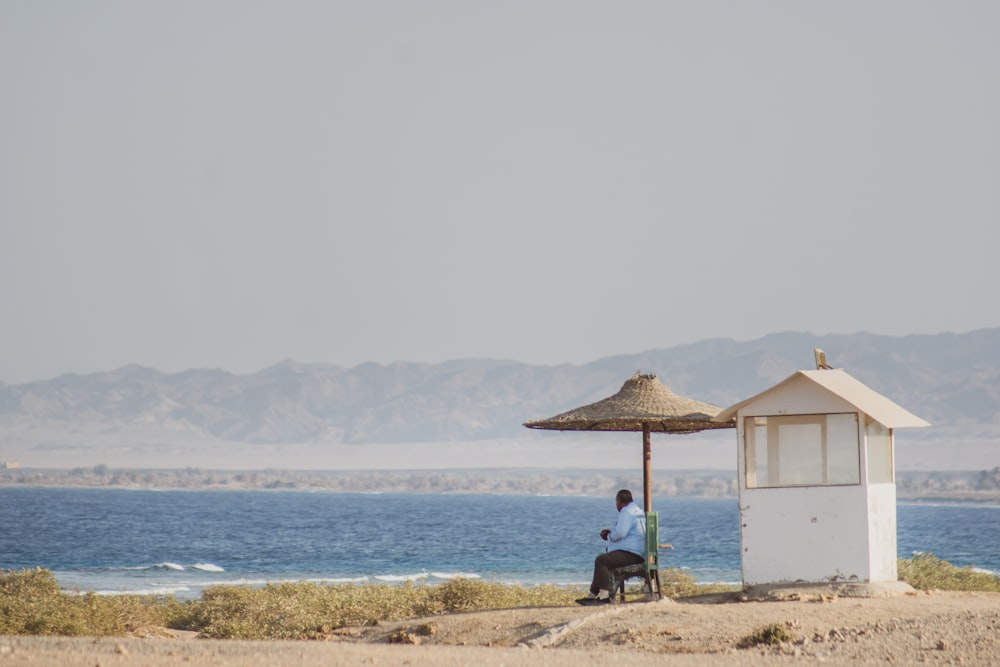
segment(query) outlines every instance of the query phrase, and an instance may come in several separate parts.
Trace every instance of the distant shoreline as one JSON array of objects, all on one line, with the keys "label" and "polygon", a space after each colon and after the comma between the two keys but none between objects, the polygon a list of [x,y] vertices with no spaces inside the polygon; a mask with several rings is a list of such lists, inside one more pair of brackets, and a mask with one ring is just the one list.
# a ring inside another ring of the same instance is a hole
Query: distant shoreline
[{"label": "distant shoreline", "polygon": [[[633,470],[493,468],[420,470],[393,470],[307,471],[268,469],[253,471],[188,468],[180,469],[154,469],[116,468],[101,465],[90,468],[56,469],[0,469],[0,487],[100,488],[142,490],[261,490],[348,493],[467,493],[471,494],[601,496],[612,494],[619,488],[642,489],[641,477]],[[995,471],[938,472],[926,471],[897,473],[897,499],[902,502],[1000,505],[1000,484]],[[685,470],[668,473],[655,471],[651,491],[657,497],[736,498],[738,489],[734,473],[715,470]]]}]

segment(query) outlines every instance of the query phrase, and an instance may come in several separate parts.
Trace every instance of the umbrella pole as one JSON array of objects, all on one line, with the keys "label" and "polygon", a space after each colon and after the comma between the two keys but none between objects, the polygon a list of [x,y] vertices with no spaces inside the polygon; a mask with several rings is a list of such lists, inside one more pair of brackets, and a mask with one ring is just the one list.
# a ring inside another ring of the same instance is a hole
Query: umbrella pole
[{"label": "umbrella pole", "polygon": [[644,478],[643,482],[644,496],[644,508],[647,513],[651,511],[651,454],[650,427],[648,423],[643,423],[643,472]]}]

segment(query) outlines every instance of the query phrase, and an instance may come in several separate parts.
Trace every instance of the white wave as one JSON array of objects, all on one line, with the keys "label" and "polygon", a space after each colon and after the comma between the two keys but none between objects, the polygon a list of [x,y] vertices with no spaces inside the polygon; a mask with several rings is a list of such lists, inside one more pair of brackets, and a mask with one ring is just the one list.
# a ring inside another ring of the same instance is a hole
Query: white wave
[{"label": "white wave", "polygon": [[473,573],[460,573],[462,572],[454,573],[432,572],[431,571],[430,576],[440,579],[454,579],[458,578],[469,579],[477,579],[481,578],[480,575]]},{"label": "white wave", "polygon": [[369,577],[365,576],[358,577],[328,578],[312,578],[304,580],[310,583],[331,584],[363,583],[369,581]]},{"label": "white wave", "polygon": [[400,582],[424,579],[428,577],[428,573],[420,573],[416,574],[396,575],[375,575],[373,578],[380,581],[393,582]]},{"label": "white wave", "polygon": [[211,580],[202,582],[198,582],[198,586],[205,588],[216,586],[247,586],[254,587],[277,583],[290,583],[295,580],[271,579],[253,579],[241,578],[239,579],[217,580]]},{"label": "white wave", "polygon": [[224,568],[218,566],[210,563],[197,563],[190,566],[197,570],[209,572],[225,572]]},{"label": "white wave", "polygon": [[192,589],[186,586],[158,586],[154,588],[144,588],[130,589],[126,591],[120,590],[97,590],[93,592],[100,596],[131,595],[145,596],[149,595],[154,596],[163,596],[176,595],[191,591]]},{"label": "white wave", "polygon": [[358,577],[347,577],[339,578],[335,577],[323,578],[309,578],[305,579],[299,578],[254,578],[252,579],[244,578],[203,582],[198,582],[198,587],[201,588],[212,586],[240,586],[259,587],[269,585],[288,583],[296,583],[304,581],[309,583],[326,584],[334,584],[363,583],[369,581],[369,577],[365,576]]},{"label": "white wave", "polygon": [[116,569],[141,571],[161,569],[162,570],[171,570],[182,571],[186,568],[182,565],[170,562],[162,562],[152,565],[124,566],[107,568],[112,571]]},{"label": "white wave", "polygon": [[158,568],[182,571],[185,570],[184,566],[175,563],[167,562],[163,562],[153,567]]}]

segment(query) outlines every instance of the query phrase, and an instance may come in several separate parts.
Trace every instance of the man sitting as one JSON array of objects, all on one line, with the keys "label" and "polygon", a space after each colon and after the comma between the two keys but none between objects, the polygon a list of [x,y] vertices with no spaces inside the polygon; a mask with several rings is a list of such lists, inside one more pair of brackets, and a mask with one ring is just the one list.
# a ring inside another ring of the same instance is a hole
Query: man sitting
[{"label": "man sitting", "polygon": [[595,559],[593,577],[588,595],[576,601],[584,605],[610,603],[610,570],[623,566],[643,563],[645,559],[645,540],[646,528],[644,511],[635,504],[630,490],[622,489],[616,495],[615,501],[618,512],[618,518],[614,529],[603,529],[600,533],[601,538],[609,542],[606,553],[602,553]]}]

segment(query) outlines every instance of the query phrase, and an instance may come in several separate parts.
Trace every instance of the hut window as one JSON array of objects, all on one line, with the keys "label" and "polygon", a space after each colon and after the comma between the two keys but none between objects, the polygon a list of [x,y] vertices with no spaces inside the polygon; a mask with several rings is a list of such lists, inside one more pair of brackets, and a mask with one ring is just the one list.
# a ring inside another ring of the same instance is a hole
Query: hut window
[{"label": "hut window", "polygon": [[868,477],[870,483],[891,483],[894,479],[892,459],[892,446],[891,433],[884,425],[872,420],[866,420],[866,430],[868,457]]},{"label": "hut window", "polygon": [[746,487],[750,488],[767,487],[860,484],[858,422],[856,413],[839,414],[762,416],[745,418],[744,431]]}]

